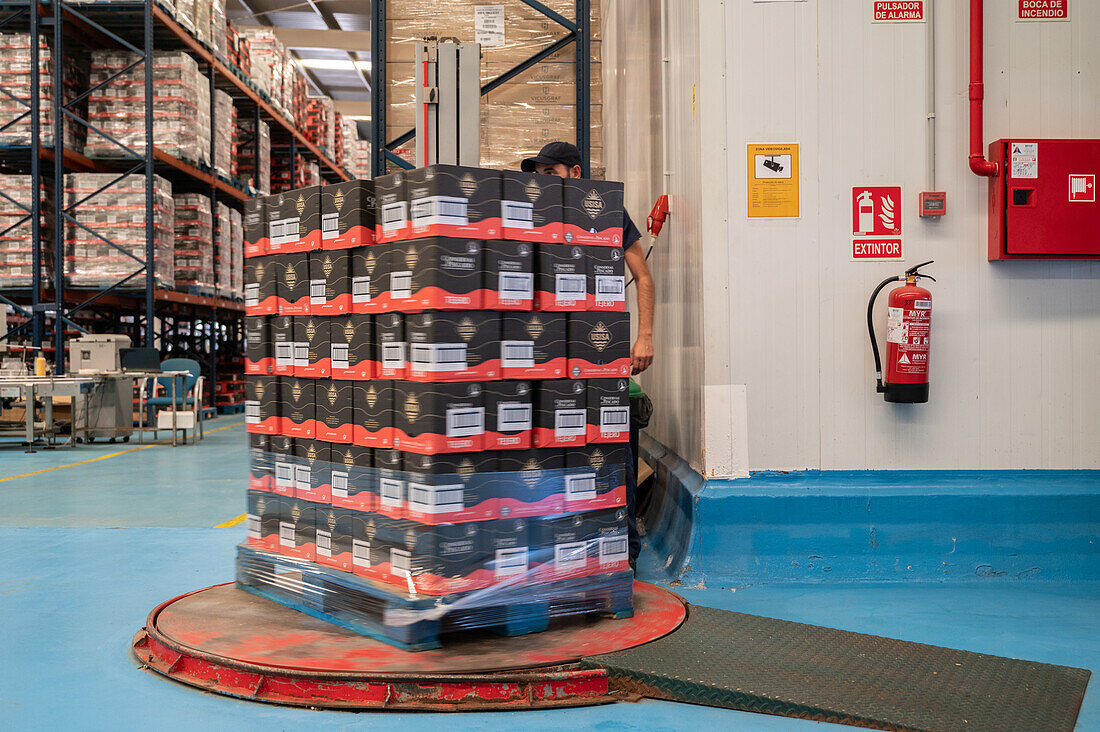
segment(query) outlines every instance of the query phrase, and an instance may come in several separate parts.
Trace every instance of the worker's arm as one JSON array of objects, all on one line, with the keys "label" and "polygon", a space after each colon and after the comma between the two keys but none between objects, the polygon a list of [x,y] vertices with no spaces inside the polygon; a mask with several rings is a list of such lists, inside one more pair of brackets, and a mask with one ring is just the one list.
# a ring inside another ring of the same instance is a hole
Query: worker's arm
[{"label": "worker's arm", "polygon": [[646,370],[652,363],[654,355],[653,339],[652,341],[655,297],[652,277],[640,243],[636,242],[626,250],[625,259],[636,286],[638,309],[638,336],[631,350],[632,374],[638,374]]}]

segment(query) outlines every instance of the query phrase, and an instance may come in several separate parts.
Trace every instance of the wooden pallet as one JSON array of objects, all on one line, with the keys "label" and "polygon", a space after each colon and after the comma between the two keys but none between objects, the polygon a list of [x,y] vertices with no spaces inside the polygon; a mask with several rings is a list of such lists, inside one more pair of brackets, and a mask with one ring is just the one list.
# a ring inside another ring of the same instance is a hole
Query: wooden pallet
[{"label": "wooden pallet", "polygon": [[555,618],[597,615],[619,619],[633,616],[632,596],[633,578],[631,572],[619,572],[541,584],[443,596],[411,596],[386,585],[310,563],[242,546],[238,548],[237,583],[245,591],[411,652],[441,647],[445,635],[478,629],[512,637],[544,631]]}]

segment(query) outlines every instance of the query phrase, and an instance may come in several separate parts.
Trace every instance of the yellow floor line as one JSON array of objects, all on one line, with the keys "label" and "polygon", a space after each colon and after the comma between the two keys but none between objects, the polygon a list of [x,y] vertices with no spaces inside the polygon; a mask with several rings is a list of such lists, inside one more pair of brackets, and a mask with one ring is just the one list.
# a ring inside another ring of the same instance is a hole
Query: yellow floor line
[{"label": "yellow floor line", "polygon": [[[171,440],[167,440],[139,446],[113,453],[69,464],[61,465],[17,475],[0,478],[1,482],[38,475],[58,470],[80,466],[134,452],[161,445],[171,444]],[[234,427],[244,424],[244,422],[239,422],[208,431],[209,434]]]},{"label": "yellow floor line", "polygon": [[247,517],[247,514],[241,514],[241,515],[222,523],[215,526],[215,528],[229,528],[237,525],[244,521]]}]

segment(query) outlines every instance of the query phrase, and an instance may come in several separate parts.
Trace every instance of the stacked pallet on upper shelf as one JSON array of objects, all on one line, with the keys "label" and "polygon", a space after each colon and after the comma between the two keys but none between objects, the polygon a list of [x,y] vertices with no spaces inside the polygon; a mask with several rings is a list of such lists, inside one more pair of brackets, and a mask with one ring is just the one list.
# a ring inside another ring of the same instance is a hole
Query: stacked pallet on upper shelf
[{"label": "stacked pallet on upper shelf", "polygon": [[[31,120],[29,114],[33,72],[32,63],[32,49],[29,33],[0,33],[0,84],[7,93],[0,96],[0,145],[26,146],[31,144]],[[43,36],[39,42],[39,100],[40,144],[46,147],[53,146],[53,78],[54,64],[51,50]],[[66,57],[64,61],[65,100],[74,100],[85,87],[88,74],[87,64],[74,57]],[[78,151],[84,149],[85,127],[66,115],[64,121],[65,147]],[[79,115],[85,105],[81,102],[73,112]]]},{"label": "stacked pallet on upper shelf", "polygon": [[32,225],[29,211],[32,206],[32,181],[29,175],[6,175],[0,200],[0,289],[30,287],[33,283],[33,247]]},{"label": "stacked pallet on upper shelf", "polygon": [[[379,178],[291,191],[246,205],[246,421],[253,440],[248,539],[238,557],[238,580],[246,589],[411,649],[434,646],[442,626],[488,627],[523,633],[543,629],[552,613],[631,612],[625,496],[629,410],[629,321],[625,313],[622,184],[440,165]],[[425,595],[433,600],[434,616],[416,604]],[[590,597],[567,609],[562,598]]]}]

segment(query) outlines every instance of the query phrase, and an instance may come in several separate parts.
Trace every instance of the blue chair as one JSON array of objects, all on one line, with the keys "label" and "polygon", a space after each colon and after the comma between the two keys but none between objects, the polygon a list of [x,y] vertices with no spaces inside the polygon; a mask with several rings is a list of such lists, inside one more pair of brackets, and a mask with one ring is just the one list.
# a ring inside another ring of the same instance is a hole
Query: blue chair
[{"label": "blue chair", "polygon": [[[172,381],[176,381],[176,410],[194,411],[196,428],[199,438],[203,440],[202,409],[201,399],[203,394],[204,380],[200,364],[196,360],[185,358],[170,358],[161,363],[161,372],[187,372],[186,375],[156,377],[152,385],[152,392],[145,404],[151,408],[172,408]],[[156,429],[153,434],[156,438]]]}]

